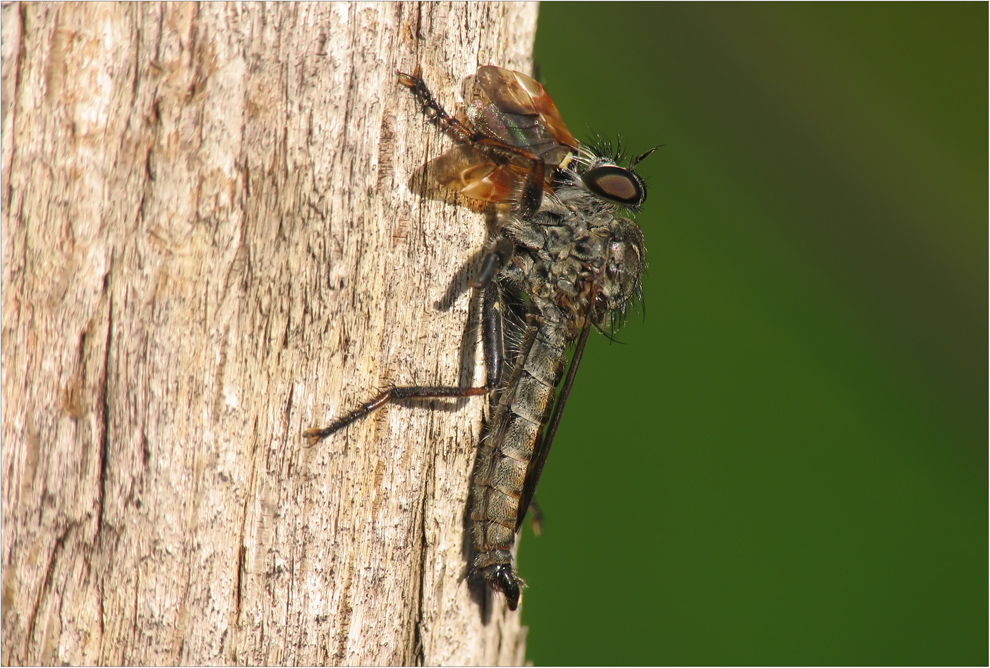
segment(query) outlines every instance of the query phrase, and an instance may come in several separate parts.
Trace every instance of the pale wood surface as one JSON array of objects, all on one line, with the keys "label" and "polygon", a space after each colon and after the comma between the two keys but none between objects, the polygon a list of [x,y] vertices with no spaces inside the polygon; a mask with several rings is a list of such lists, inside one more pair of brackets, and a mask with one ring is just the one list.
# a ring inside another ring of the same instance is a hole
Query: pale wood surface
[{"label": "pale wood surface", "polygon": [[518,614],[468,589],[463,516],[485,399],[462,400],[452,411],[393,406],[310,449],[303,446],[302,429],[325,423],[386,382],[456,384],[481,353],[465,328],[470,298],[465,268],[484,243],[484,220],[467,208],[417,195],[415,170],[451,144],[428,125],[395,74],[418,67],[443,103],[455,106],[462,78],[489,63],[529,72],[537,10],[534,4],[203,5],[113,4],[8,5],[2,15],[2,417],[3,663],[494,664],[522,662],[524,647]]}]

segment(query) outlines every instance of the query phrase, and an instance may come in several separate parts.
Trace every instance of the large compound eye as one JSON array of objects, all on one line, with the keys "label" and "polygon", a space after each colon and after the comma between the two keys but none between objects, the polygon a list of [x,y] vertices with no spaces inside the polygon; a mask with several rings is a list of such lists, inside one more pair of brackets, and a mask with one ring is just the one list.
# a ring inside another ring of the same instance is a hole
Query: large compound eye
[{"label": "large compound eye", "polygon": [[641,206],[646,198],[646,190],[642,179],[633,171],[613,165],[605,165],[588,170],[581,177],[586,187],[593,193],[603,199],[620,204],[635,210]]}]

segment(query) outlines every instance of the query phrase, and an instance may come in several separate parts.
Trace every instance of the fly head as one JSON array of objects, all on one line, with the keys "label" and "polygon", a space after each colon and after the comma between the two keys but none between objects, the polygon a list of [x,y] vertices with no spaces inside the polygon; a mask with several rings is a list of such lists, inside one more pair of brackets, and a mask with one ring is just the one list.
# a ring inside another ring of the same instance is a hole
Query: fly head
[{"label": "fly head", "polygon": [[656,148],[650,150],[637,157],[626,168],[617,164],[622,158],[618,155],[613,158],[603,157],[604,147],[590,147],[588,151],[590,159],[585,154],[585,164],[587,168],[581,172],[580,178],[585,187],[598,198],[627,208],[637,213],[648,196],[644,180],[635,170],[636,165],[651,154]]}]

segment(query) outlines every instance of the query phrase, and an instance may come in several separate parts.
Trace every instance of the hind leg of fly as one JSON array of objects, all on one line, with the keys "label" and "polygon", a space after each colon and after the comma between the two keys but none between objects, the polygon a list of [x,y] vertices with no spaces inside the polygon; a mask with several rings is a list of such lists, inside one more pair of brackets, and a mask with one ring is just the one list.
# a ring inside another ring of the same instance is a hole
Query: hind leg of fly
[{"label": "hind leg of fly", "polygon": [[370,400],[324,427],[307,429],[302,434],[312,445],[368,415],[388,403],[404,399],[462,398],[487,394],[489,390],[486,386],[465,388],[448,386],[396,386],[381,392]]},{"label": "hind leg of fly", "polygon": [[535,498],[530,502],[529,511],[529,515],[531,527],[534,534],[538,536],[541,535],[545,517],[543,512],[537,503]]},{"label": "hind leg of fly", "polygon": [[498,289],[494,282],[489,282],[485,288],[483,304],[482,332],[486,372],[486,384],[478,387],[437,386],[395,386],[381,392],[371,399],[324,427],[307,429],[302,433],[311,446],[362,418],[367,416],[387,404],[401,400],[415,399],[460,398],[485,395],[497,388],[502,372],[504,360],[503,324]]}]

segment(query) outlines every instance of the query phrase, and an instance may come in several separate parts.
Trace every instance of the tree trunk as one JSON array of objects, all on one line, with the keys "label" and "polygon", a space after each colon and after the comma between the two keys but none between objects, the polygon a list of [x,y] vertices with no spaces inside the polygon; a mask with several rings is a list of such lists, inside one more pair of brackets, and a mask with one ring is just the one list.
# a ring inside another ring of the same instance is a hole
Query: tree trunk
[{"label": "tree trunk", "polygon": [[480,351],[468,326],[470,265],[485,240],[485,220],[448,198],[425,199],[416,169],[449,147],[395,75],[418,67],[442,103],[455,107],[462,78],[488,62],[528,72],[537,12],[535,4],[250,5],[138,4],[5,5],[2,18],[2,375],[3,663],[134,664],[502,664],[524,660],[520,618],[467,580],[465,520],[469,483],[485,399],[389,407],[310,448],[301,433],[347,411],[384,384],[481,382]]}]

